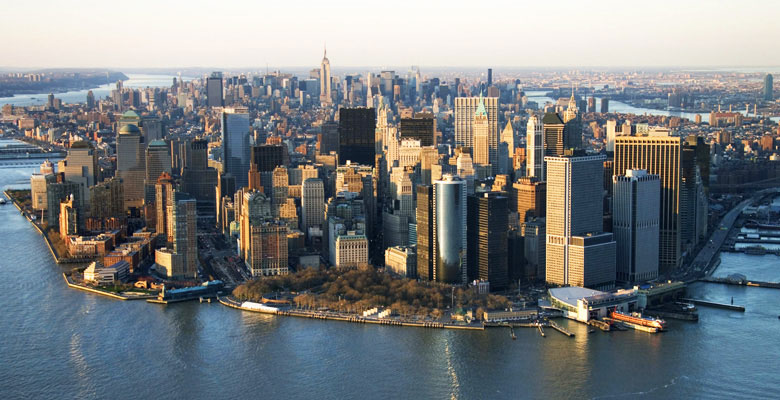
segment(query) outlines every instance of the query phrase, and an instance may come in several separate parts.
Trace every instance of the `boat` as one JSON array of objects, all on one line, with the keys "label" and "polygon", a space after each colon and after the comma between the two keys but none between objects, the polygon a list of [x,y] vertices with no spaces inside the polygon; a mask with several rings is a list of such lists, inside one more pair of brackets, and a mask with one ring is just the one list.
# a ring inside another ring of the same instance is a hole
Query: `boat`
[{"label": "boat", "polygon": [[0,198],[0,205],[5,205],[7,202],[5,198]]},{"label": "boat", "polygon": [[658,330],[665,330],[666,323],[664,320],[651,317],[646,317],[639,313],[634,312],[630,314],[623,313],[619,311],[614,311],[610,313],[610,317],[616,320],[630,323],[635,325],[647,327],[654,328]]}]

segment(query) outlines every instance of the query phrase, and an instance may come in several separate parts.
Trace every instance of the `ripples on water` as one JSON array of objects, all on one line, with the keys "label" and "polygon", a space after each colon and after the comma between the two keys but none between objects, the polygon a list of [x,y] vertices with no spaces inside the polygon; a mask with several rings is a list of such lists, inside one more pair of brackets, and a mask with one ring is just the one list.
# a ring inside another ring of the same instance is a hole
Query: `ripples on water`
[{"label": "ripples on water", "polygon": [[[0,206],[0,392],[3,398],[313,398],[336,399],[396,398],[480,398],[774,398],[780,383],[778,376],[780,290],[696,284],[693,295],[725,302],[733,295],[736,303],[748,305],[746,314],[702,308],[699,324],[672,321],[670,332],[654,335],[634,331],[588,334],[585,326],[568,320],[561,323],[577,335],[573,340],[548,329],[546,339],[533,329],[518,328],[515,342],[504,329],[469,332],[364,325],[271,316],[237,311],[215,304],[184,303],[166,307],[142,302],[123,302],[68,289],[41,239],[12,205]],[[777,259],[724,253],[723,271],[741,263],[755,270],[777,271]],[[23,184],[34,168],[0,169],[0,186]]]}]

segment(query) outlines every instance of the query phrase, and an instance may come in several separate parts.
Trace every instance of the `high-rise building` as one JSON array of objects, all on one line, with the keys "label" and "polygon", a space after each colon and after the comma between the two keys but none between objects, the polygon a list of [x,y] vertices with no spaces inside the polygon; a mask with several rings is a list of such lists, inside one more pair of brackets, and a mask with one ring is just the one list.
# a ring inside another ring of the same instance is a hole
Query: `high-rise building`
[{"label": "high-rise building", "polygon": [[311,178],[305,180],[302,185],[301,205],[302,213],[301,227],[308,239],[311,234],[311,229],[313,228],[321,230],[323,226],[325,206],[324,188],[324,184],[322,180],[318,178]]},{"label": "high-rise building", "polygon": [[498,97],[479,97],[459,97],[455,98],[454,108],[455,128],[455,145],[465,147],[474,148],[474,136],[475,132],[474,127],[475,116],[481,105],[487,115],[489,156],[489,163],[497,168],[495,161],[497,159],[498,137]]},{"label": "high-rise building", "polygon": [[155,261],[158,267],[158,272],[169,278],[197,279],[198,266],[197,247],[197,226],[196,201],[184,193],[174,191],[171,204],[167,205],[168,232],[169,242],[167,247],[156,250]]},{"label": "high-rise building", "polygon": [[492,72],[493,72],[492,68],[488,68],[487,73],[487,85],[489,88],[492,84],[493,80],[492,78],[493,76]]},{"label": "high-rise building", "polygon": [[416,185],[417,196],[416,211],[416,219],[417,223],[416,227],[417,265],[417,271],[418,277],[422,280],[434,280],[433,262],[433,185]]},{"label": "high-rise building", "polygon": [[599,289],[608,289],[614,287],[615,277],[615,243],[610,233],[603,233],[602,211],[603,207],[603,164],[605,156],[584,156],[565,155],[561,157],[544,157],[547,164],[546,245],[546,281],[551,284],[589,287]]},{"label": "high-rise building", "polygon": [[375,156],[376,152],[375,145],[376,111],[372,108],[360,108],[340,108],[339,113],[339,163],[342,164],[348,161],[360,164],[373,166],[375,163]]},{"label": "high-rise building", "polygon": [[614,165],[616,176],[631,169],[644,169],[650,174],[659,175],[661,183],[660,206],[659,273],[665,273],[671,271],[681,263],[680,208],[680,198],[682,151],[682,141],[681,137],[659,136],[618,136],[615,140],[615,152]]},{"label": "high-rise building", "polygon": [[433,186],[433,201],[434,205],[433,216],[433,266],[434,280],[438,282],[451,283],[462,283],[467,281],[467,236],[466,232],[467,208],[467,198],[466,181],[452,175],[444,175],[441,180],[435,182]]},{"label": "high-rise building", "polygon": [[615,138],[617,134],[617,120],[611,119],[606,122],[606,151],[610,152],[614,152]]},{"label": "high-rise building", "polygon": [[97,153],[94,148],[89,142],[83,141],[79,141],[72,144],[65,159],[59,162],[58,171],[64,174],[66,180],[77,183],[81,186],[79,199],[82,201],[81,206],[87,206],[89,203],[89,187],[93,186],[99,182],[99,173]]},{"label": "high-rise building", "polygon": [[609,112],[609,99],[605,97],[602,97],[600,101],[600,112],[604,114]]},{"label": "high-rise building", "polygon": [[508,269],[508,198],[497,192],[477,193],[468,197],[468,241],[473,244],[467,248],[467,252],[469,259],[468,268],[471,272],[468,277],[469,280],[476,279],[489,281],[491,290],[506,288],[509,282]]},{"label": "high-rise building", "polygon": [[530,115],[527,127],[526,152],[526,175],[530,177],[535,177],[540,180],[544,180],[544,162],[545,148],[543,126],[541,119],[534,115]]},{"label": "high-rise building", "polygon": [[617,246],[616,268],[618,281],[633,284],[658,278],[659,226],[661,188],[659,176],[648,174],[643,170],[626,170],[625,176],[613,175],[613,232]]},{"label": "high-rise building", "polygon": [[510,206],[518,215],[518,219],[520,223],[525,222],[532,218],[543,218],[546,214],[546,183],[535,177],[522,177],[517,182],[513,183],[511,191],[513,200],[516,202]]},{"label": "high-rise building", "polygon": [[[542,121],[543,125],[545,156],[551,156],[555,157],[564,155],[564,151],[572,148],[577,149],[581,147],[581,131],[577,132],[577,118],[565,121],[556,113],[546,113]],[[567,111],[567,118],[572,116]]]},{"label": "high-rise building", "polygon": [[481,100],[474,115],[473,123],[472,127],[473,131],[473,163],[480,165],[489,165],[493,161],[490,156],[490,129],[487,112],[482,101]]},{"label": "high-rise building", "polygon": [[168,150],[168,146],[163,140],[155,140],[150,142],[146,150],[146,182],[150,185],[154,185],[157,181],[161,174],[165,172],[169,174],[171,173],[171,158]]},{"label": "high-rise building", "polygon": [[155,185],[155,199],[154,203],[155,209],[155,218],[150,227],[155,229],[156,233],[166,238],[166,241],[172,241],[170,234],[168,206],[173,204],[175,187],[172,177],[167,173],[162,173],[158,178]]},{"label": "high-rise building", "polygon": [[514,130],[512,126],[511,121],[507,121],[507,123],[505,127],[502,131],[500,135],[499,141],[507,144],[509,152],[509,158],[514,158],[515,149]]},{"label": "high-rise building", "polygon": [[86,225],[87,230],[92,231],[98,231],[113,230],[121,228],[125,223],[125,215],[123,186],[121,182],[118,178],[114,177],[103,181],[90,188],[90,200],[89,214],[87,218]]},{"label": "high-rise building", "polygon": [[91,110],[92,109],[95,107],[95,98],[93,93],[92,90],[89,90],[87,94],[86,100],[87,104],[87,108]]},{"label": "high-rise building", "polygon": [[124,186],[125,206],[129,208],[133,207],[140,208],[143,204],[145,196],[144,182],[146,173],[146,158],[144,152],[145,147],[140,129],[135,125],[129,124],[122,127],[117,138],[117,175],[122,181]]},{"label": "high-rise building", "polygon": [[212,74],[208,77],[207,82],[207,86],[206,90],[207,94],[207,107],[220,107],[224,106],[223,91],[223,81],[221,72],[212,72]]},{"label": "high-rise building", "polygon": [[773,75],[769,74],[767,74],[764,79],[764,100],[767,101],[773,101],[774,99],[773,88]]},{"label": "high-rise building", "polygon": [[432,113],[418,113],[412,118],[401,118],[400,125],[400,138],[403,139],[407,138],[420,140],[420,146],[434,146],[436,141],[435,134],[435,119]]},{"label": "high-rise building", "polygon": [[320,100],[321,104],[325,105],[329,105],[332,103],[331,92],[331,74],[330,65],[329,61],[327,57],[327,52],[325,48],[319,73],[320,87]]},{"label": "high-rise building", "polygon": [[339,152],[339,122],[328,121],[323,123],[321,127],[320,154],[327,155],[331,152]]},{"label": "high-rise building", "polygon": [[250,126],[248,109],[244,107],[237,107],[235,108],[226,108],[222,113],[222,119],[221,136],[223,151],[223,169],[224,173],[229,173],[235,177],[236,181],[236,186],[240,188],[248,185],[248,175],[250,160]]}]

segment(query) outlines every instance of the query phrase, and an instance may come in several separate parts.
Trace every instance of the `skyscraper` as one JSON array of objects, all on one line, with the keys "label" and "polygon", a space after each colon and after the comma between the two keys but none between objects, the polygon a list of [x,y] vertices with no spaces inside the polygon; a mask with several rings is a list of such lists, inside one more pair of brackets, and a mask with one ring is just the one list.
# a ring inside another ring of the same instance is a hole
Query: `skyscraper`
[{"label": "skyscraper", "polygon": [[773,75],[769,74],[767,74],[764,79],[764,100],[767,101],[773,101],[774,97],[773,92]]},{"label": "skyscraper", "polygon": [[155,140],[150,142],[146,150],[146,180],[149,185],[154,185],[157,180],[163,172],[171,173],[171,158],[168,150],[168,146],[163,140]]},{"label": "skyscraper", "polygon": [[511,121],[507,121],[507,123],[505,127],[502,131],[500,135],[499,141],[502,142],[507,143],[508,151],[508,155],[510,159],[514,158],[515,146],[514,134],[514,130],[512,126]]},{"label": "skyscraper", "polygon": [[567,149],[577,149],[581,147],[581,130],[578,131],[579,124],[577,118],[567,119],[573,117],[567,110],[566,121],[562,120],[560,116],[556,113],[546,113],[542,121],[543,125],[545,156],[562,156]]},{"label": "skyscraper", "polygon": [[458,177],[451,175],[444,175],[441,180],[435,182],[433,189],[434,216],[433,223],[433,264],[434,279],[439,282],[450,283],[462,283],[467,281],[467,242],[466,227],[467,213],[466,182]]},{"label": "skyscraper", "polygon": [[207,107],[220,107],[224,106],[223,91],[223,87],[222,72],[214,72],[208,77],[206,86],[207,98]]},{"label": "skyscraper", "polygon": [[[497,192],[487,192],[468,197],[469,216],[468,239],[474,244],[469,247],[467,253],[469,257],[469,269],[475,274],[469,278],[489,281],[491,290],[506,288],[509,282],[508,269],[508,198]],[[472,267],[470,264],[472,259],[476,263]]]},{"label": "skyscraper", "polygon": [[423,184],[416,187],[417,194],[416,215],[417,224],[416,229],[417,236],[416,240],[417,244],[417,269],[418,277],[422,280],[434,280],[433,259],[433,186]]},{"label": "skyscraper", "polygon": [[534,217],[545,217],[546,213],[546,183],[535,177],[522,177],[512,185],[513,198],[517,203],[509,205],[518,215],[519,222],[525,222]]},{"label": "skyscraper", "polygon": [[339,111],[339,163],[343,165],[347,161],[364,165],[374,166],[375,162],[375,156],[376,152],[375,145],[376,110],[372,108],[360,108],[341,108]]},{"label": "skyscraper", "polygon": [[432,114],[426,113],[418,113],[412,118],[402,118],[400,122],[400,138],[403,139],[408,138],[420,140],[420,146],[433,146],[435,143],[435,119]]},{"label": "skyscraper", "polygon": [[236,181],[236,186],[240,188],[247,186],[250,160],[250,126],[248,109],[244,107],[238,107],[234,108],[226,108],[222,113],[222,119],[221,136],[223,151],[223,169],[224,173],[229,173],[235,177]]},{"label": "skyscraper", "polygon": [[155,200],[154,204],[155,208],[155,215],[154,224],[150,227],[155,229],[156,233],[162,235],[166,238],[166,241],[172,241],[172,239],[169,235],[169,223],[168,206],[173,203],[174,185],[172,177],[167,173],[162,173],[158,178],[155,184]]},{"label": "skyscraper", "polygon": [[311,228],[317,228],[321,229],[323,224],[325,204],[324,191],[324,184],[322,180],[318,178],[309,178],[303,182],[301,199],[302,219],[301,227],[304,233],[309,237]]},{"label": "skyscraper", "polygon": [[474,115],[473,126],[473,163],[480,165],[486,165],[491,164],[490,151],[490,134],[488,118],[483,102],[481,100]]},{"label": "skyscraper", "polygon": [[546,281],[551,284],[562,285],[582,286],[600,289],[608,289],[614,287],[615,275],[615,244],[610,233],[603,233],[602,211],[603,207],[603,162],[606,156],[581,156],[565,155],[561,157],[545,157],[547,167],[546,268]]},{"label": "skyscraper", "polygon": [[613,232],[617,246],[616,268],[618,281],[632,284],[657,278],[658,274],[660,187],[660,180],[658,176],[648,174],[643,170],[627,170],[625,176],[613,175]]},{"label": "skyscraper", "polygon": [[325,48],[324,55],[322,61],[319,75],[320,83],[320,100],[321,104],[325,105],[329,105],[332,103],[331,94],[331,74],[330,65],[329,61],[327,57],[327,51]]},{"label": "skyscraper", "polygon": [[144,145],[140,129],[135,125],[129,124],[122,127],[117,138],[117,174],[122,180],[124,186],[125,206],[129,208],[132,207],[142,207],[145,195],[144,182],[146,173]]},{"label": "skyscraper", "polygon": [[681,263],[680,210],[680,197],[682,150],[682,141],[681,137],[659,136],[618,136],[615,140],[615,159],[614,166],[616,175],[631,169],[644,169],[650,174],[658,175],[661,181],[660,202],[660,216],[659,269],[661,274],[671,271]]},{"label": "skyscraper", "polygon": [[455,98],[454,110],[455,122],[455,145],[460,146],[474,148],[474,122],[476,113],[481,103],[487,115],[488,125],[489,163],[494,165],[494,173],[498,166],[495,162],[497,158],[498,136],[498,97],[483,97],[459,97]]},{"label": "skyscraper", "polygon": [[526,175],[530,177],[535,177],[540,180],[544,180],[544,162],[545,148],[543,126],[541,119],[534,115],[530,115],[527,127],[526,152],[527,159],[526,163],[527,167]]}]

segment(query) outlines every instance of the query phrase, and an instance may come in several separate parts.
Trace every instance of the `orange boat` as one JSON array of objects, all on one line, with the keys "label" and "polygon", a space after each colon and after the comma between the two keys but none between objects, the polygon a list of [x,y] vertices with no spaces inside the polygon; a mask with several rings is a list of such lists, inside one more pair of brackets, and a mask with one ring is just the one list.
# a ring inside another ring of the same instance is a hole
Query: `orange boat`
[{"label": "orange boat", "polygon": [[610,313],[610,317],[616,320],[622,321],[642,326],[645,326],[655,328],[659,330],[664,330],[666,323],[664,320],[650,317],[645,317],[638,313],[625,314],[619,311],[614,311]]}]

